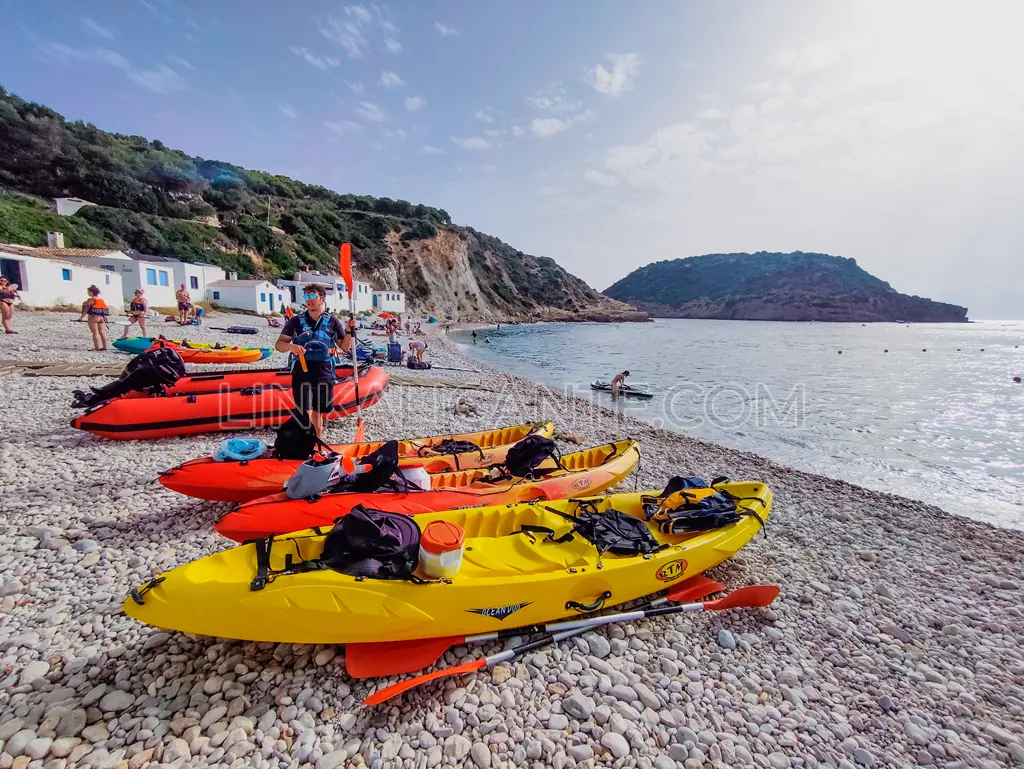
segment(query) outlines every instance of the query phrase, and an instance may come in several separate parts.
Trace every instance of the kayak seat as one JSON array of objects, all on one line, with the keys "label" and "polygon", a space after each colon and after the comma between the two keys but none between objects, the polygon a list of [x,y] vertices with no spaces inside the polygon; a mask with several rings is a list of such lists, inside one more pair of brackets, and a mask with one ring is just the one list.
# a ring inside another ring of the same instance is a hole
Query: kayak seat
[{"label": "kayak seat", "polygon": [[[507,536],[467,540],[459,576],[471,576],[475,574],[492,576],[503,574],[510,576],[540,574],[572,568],[584,568],[593,564],[596,553],[592,545],[578,537],[566,542],[558,542],[546,539],[544,534],[535,534],[532,539],[524,533],[514,533]],[[568,527],[563,526],[556,538],[567,531]]]}]

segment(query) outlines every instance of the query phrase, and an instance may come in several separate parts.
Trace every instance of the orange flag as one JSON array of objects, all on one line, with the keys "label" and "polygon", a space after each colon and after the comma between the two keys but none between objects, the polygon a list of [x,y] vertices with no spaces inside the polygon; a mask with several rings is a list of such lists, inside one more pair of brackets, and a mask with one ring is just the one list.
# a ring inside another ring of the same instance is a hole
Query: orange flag
[{"label": "orange flag", "polygon": [[351,244],[347,242],[340,245],[340,271],[348,289],[348,293],[350,297],[354,296],[354,282],[351,261]]}]

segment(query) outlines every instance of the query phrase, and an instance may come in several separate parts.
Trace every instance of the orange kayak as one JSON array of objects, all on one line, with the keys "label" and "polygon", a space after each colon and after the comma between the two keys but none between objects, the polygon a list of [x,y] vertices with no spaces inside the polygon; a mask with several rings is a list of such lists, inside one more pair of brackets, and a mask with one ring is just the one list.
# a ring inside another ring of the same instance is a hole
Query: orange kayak
[{"label": "orange kayak", "polygon": [[[281,492],[285,483],[295,472],[302,462],[298,460],[272,458],[269,449],[266,455],[257,459],[216,461],[211,456],[191,460],[160,474],[159,481],[165,487],[191,497],[214,501],[245,502]],[[399,440],[399,465],[422,464],[428,473],[477,468],[503,462],[508,450],[519,441],[532,433],[551,438],[553,425],[548,422],[524,424],[475,433]],[[345,457],[360,458],[381,448],[385,442],[333,444],[331,450]],[[458,453],[445,453],[446,441],[466,441],[479,448]]]},{"label": "orange kayak", "polygon": [[[123,440],[161,438],[219,431],[267,428],[283,424],[295,408],[290,386],[257,386],[235,390],[194,393],[170,397],[115,398],[90,409],[72,420],[71,426],[108,439]],[[388,385],[388,375],[382,368],[370,367],[359,374],[359,405],[363,408],[371,406],[381,398]],[[333,419],[353,413],[357,405],[354,380],[350,377],[337,381],[334,391],[333,410],[324,416]]]},{"label": "orange kayak", "polygon": [[175,350],[185,363],[247,363],[260,360],[270,352],[260,348],[226,347],[217,348],[209,347],[192,347],[169,340],[157,340],[147,351],[166,347]]},{"label": "orange kayak", "polygon": [[325,493],[316,500],[289,499],[283,492],[246,503],[221,517],[213,528],[221,534],[236,541],[241,542],[324,526],[329,528],[336,519],[360,504],[366,507],[411,515],[463,508],[531,501],[561,499],[585,493],[591,495],[612,487],[626,477],[636,466],[640,456],[638,442],[625,440],[563,455],[561,459],[564,469],[558,469],[552,460],[546,460],[538,469],[552,471],[534,480],[516,478],[494,482],[487,480],[488,470],[478,469],[430,474],[432,489],[412,492]]}]

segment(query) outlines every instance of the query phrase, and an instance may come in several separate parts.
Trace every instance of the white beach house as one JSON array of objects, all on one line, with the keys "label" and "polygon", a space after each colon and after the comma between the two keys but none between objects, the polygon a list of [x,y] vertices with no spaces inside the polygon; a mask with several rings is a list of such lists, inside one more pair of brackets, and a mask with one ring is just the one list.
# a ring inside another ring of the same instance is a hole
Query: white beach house
[{"label": "white beach house", "polygon": [[275,286],[266,280],[246,280],[227,279],[213,281],[207,285],[206,300],[227,308],[247,310],[263,316],[273,312],[282,312],[286,303],[286,291]]},{"label": "white beach house", "polygon": [[108,253],[103,250],[81,249],[34,248],[29,246],[0,244],[0,273],[10,281],[18,284],[21,302],[30,307],[51,307],[64,304],[79,305],[87,298],[87,289],[94,284],[99,288],[102,296],[115,313],[122,308],[123,289],[120,275],[72,260],[76,256],[102,255]]},{"label": "white beach house", "polygon": [[[318,284],[326,286],[328,293],[327,299],[329,308],[336,311],[347,311],[349,306],[347,287],[342,278],[336,275],[328,275],[313,271],[304,271],[294,275],[292,279],[279,279],[276,285],[286,293],[286,301],[295,311],[303,306],[302,296],[305,284]],[[355,308],[357,313],[373,310],[373,289],[370,283],[355,280]]]},{"label": "white beach house", "polygon": [[372,291],[372,307],[375,312],[380,312],[384,311],[396,314],[401,314],[405,312],[406,308],[405,296],[403,292],[390,290]]}]

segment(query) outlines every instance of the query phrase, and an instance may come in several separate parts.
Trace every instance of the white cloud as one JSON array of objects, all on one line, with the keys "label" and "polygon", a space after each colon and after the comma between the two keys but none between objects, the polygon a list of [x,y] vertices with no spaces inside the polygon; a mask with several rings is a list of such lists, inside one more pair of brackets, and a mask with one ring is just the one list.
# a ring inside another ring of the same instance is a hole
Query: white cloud
[{"label": "white cloud", "polygon": [[464,149],[475,150],[487,150],[494,148],[494,143],[481,137],[472,137],[468,138],[456,137],[451,137],[452,142]]},{"label": "white cloud", "polygon": [[360,107],[354,109],[355,113],[366,120],[373,122],[384,122],[387,118],[386,114],[375,104],[364,101],[360,103]]},{"label": "white cloud", "polygon": [[845,56],[847,51],[858,46],[858,41],[852,40],[843,41],[833,40],[822,40],[809,45],[798,50],[790,49],[779,50],[776,54],[775,61],[780,68],[791,70],[797,74],[802,74],[837,65]]},{"label": "white cloud", "polygon": [[361,59],[370,49],[373,44],[371,37],[383,33],[381,44],[389,51],[396,52],[393,46],[401,46],[394,37],[398,30],[385,11],[377,6],[349,5],[343,7],[340,16],[330,15],[326,22],[320,23],[320,32],[328,39],[339,45],[351,59]]},{"label": "white cloud", "polygon": [[415,112],[425,107],[427,103],[425,99],[417,96],[413,97],[409,97],[405,98],[404,102],[406,110],[410,112]]},{"label": "white cloud", "polygon": [[49,58],[65,63],[76,62],[99,63],[122,70],[128,79],[154,92],[163,93],[187,89],[187,83],[181,75],[166,65],[160,65],[154,69],[138,71],[133,69],[129,61],[117,52],[106,48],[86,49],[74,49],[66,45],[50,41],[43,41],[39,47],[40,52]]},{"label": "white cloud", "polygon": [[613,187],[617,185],[618,181],[615,177],[593,169],[590,169],[583,173],[583,179],[592,184],[603,187]]},{"label": "white cloud", "polygon": [[288,102],[284,102],[277,105],[279,109],[285,116],[294,119],[298,117],[298,114],[294,107]]},{"label": "white cloud", "polygon": [[461,33],[456,29],[445,25],[439,22],[435,22],[435,27],[442,37],[458,37]]},{"label": "white cloud", "polygon": [[360,82],[353,82],[345,81],[347,86],[353,93],[360,94],[364,93],[364,85]]},{"label": "white cloud", "polygon": [[48,57],[63,62],[75,61],[100,63],[129,71],[131,67],[127,59],[115,51],[103,48],[85,49],[74,49],[66,45],[50,41],[44,41],[40,46],[40,51]]},{"label": "white cloud", "polygon": [[583,103],[579,101],[573,101],[568,98],[566,89],[562,84],[556,82],[547,87],[536,94],[527,98],[527,103],[535,109],[555,113],[575,112]]},{"label": "white cloud", "polygon": [[317,56],[304,47],[299,47],[289,46],[292,53],[301,58],[311,65],[320,69],[325,70],[339,66],[340,60],[336,58],[324,56]]},{"label": "white cloud", "polygon": [[497,171],[497,166],[489,164],[481,164],[479,167],[482,171],[490,173]]},{"label": "white cloud", "polygon": [[533,134],[541,138],[550,138],[561,132],[568,130],[572,124],[559,118],[536,118],[531,121],[530,126]]},{"label": "white cloud", "polygon": [[422,145],[421,150],[424,154],[431,155],[442,155],[446,154],[444,150],[440,148],[429,145]]},{"label": "white cloud", "polygon": [[485,129],[483,132],[486,136],[491,137],[499,137],[505,135],[506,131],[502,129]]},{"label": "white cloud", "polygon": [[195,67],[188,61],[178,56],[171,56],[168,57],[171,62],[177,64],[179,67],[190,70],[195,70]]},{"label": "white cloud", "polygon": [[493,123],[494,119],[491,113],[493,110],[489,107],[484,107],[475,113],[474,117],[482,122]]},{"label": "white cloud", "polygon": [[511,130],[514,137],[519,138],[524,138],[527,134],[526,130],[520,126],[513,126]]},{"label": "white cloud", "polygon": [[549,197],[557,197],[569,194],[569,190],[563,186],[553,185],[542,185],[537,190],[538,194]]},{"label": "white cloud", "polygon": [[710,108],[700,112],[698,116],[703,119],[710,120],[723,120],[728,118],[728,114],[717,108]]},{"label": "white cloud", "polygon": [[586,73],[585,79],[597,92],[614,97],[618,97],[633,89],[635,78],[639,71],[641,63],[640,53],[634,53],[620,54],[610,53],[605,55],[612,65],[610,71],[599,63]]},{"label": "white cloud", "polygon": [[385,131],[385,135],[389,138],[405,139],[406,135],[405,131],[401,129],[397,129],[393,130]]},{"label": "white cloud", "polygon": [[396,88],[405,86],[406,84],[397,73],[389,71],[382,71],[379,81],[380,85],[386,88]]},{"label": "white cloud", "polygon": [[339,135],[345,135],[361,130],[364,127],[360,124],[353,121],[325,121],[325,126],[333,132]]},{"label": "white cloud", "polygon": [[186,89],[187,85],[184,79],[175,71],[164,65],[160,65],[155,69],[129,73],[128,78],[153,92],[164,93]]},{"label": "white cloud", "polygon": [[105,27],[94,20],[85,16],[81,21],[82,28],[86,33],[98,38],[109,40],[113,40],[115,36],[115,31],[111,28]]}]

